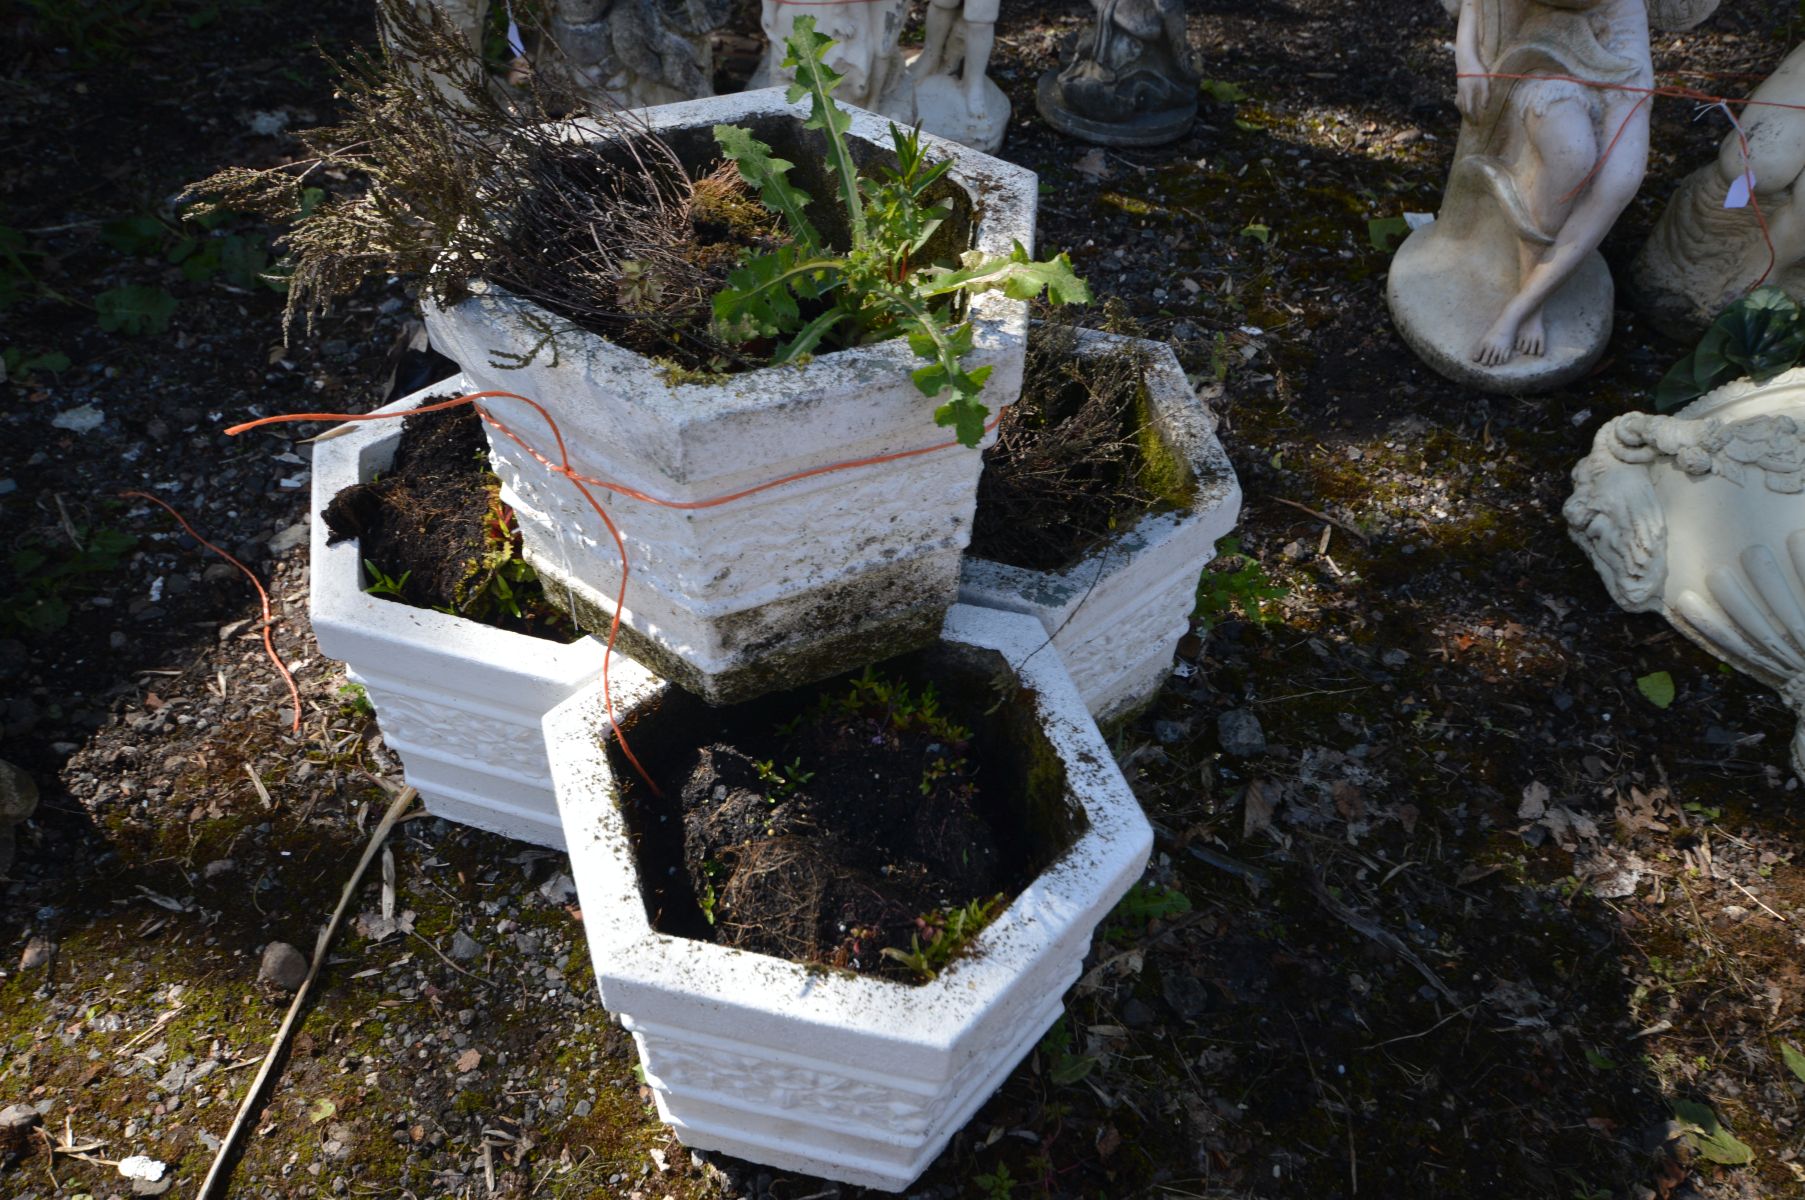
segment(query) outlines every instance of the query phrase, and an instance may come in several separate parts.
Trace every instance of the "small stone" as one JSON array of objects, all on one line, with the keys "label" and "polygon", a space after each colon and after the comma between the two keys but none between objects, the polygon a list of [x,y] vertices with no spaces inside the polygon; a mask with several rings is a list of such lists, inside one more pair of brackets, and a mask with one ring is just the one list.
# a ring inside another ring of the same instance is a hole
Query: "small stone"
[{"label": "small stone", "polygon": [[8,762],[0,761],[0,821],[19,821],[30,817],[37,807],[38,799],[38,789],[33,778],[22,769]]},{"label": "small stone", "polygon": [[228,858],[223,858],[210,861],[203,867],[203,877],[210,880],[235,871],[237,867],[235,860]]},{"label": "small stone", "polygon": [[20,970],[30,970],[46,965],[54,952],[54,943],[48,938],[40,935],[30,938],[24,948],[19,964]]},{"label": "small stone", "polygon": [[451,958],[458,961],[471,961],[481,956],[484,950],[483,945],[460,930],[455,932],[452,938],[449,953]]},{"label": "small stone", "polygon": [[1381,662],[1386,668],[1397,669],[1402,667],[1409,661],[1410,655],[1402,649],[1392,648],[1384,651],[1381,656]]},{"label": "small stone", "polygon": [[576,1118],[583,1118],[589,1116],[593,1107],[592,1103],[588,1099],[584,1099],[577,1102],[573,1107],[573,1113]]},{"label": "small stone", "polygon": [[90,433],[99,428],[105,421],[104,413],[91,404],[85,404],[56,414],[50,422],[53,427],[80,434]]},{"label": "small stone", "polygon": [[1259,719],[1248,709],[1234,709],[1223,712],[1218,718],[1219,741],[1223,752],[1238,757],[1253,757],[1264,753],[1268,747]]},{"label": "small stone", "polygon": [[1154,724],[1154,735],[1161,744],[1170,745],[1177,743],[1183,740],[1188,732],[1188,726],[1181,722],[1166,720],[1156,720]]},{"label": "small stone", "polygon": [[1120,1011],[1120,1018],[1123,1024],[1130,1028],[1145,1028],[1155,1023],[1159,1019],[1152,1008],[1137,998],[1129,998]]},{"label": "small stone", "polygon": [[310,527],[307,522],[299,522],[289,526],[270,538],[267,544],[270,553],[278,555],[305,544],[309,537]]},{"label": "small stone", "polygon": [[574,881],[568,873],[560,873],[545,882],[538,891],[548,901],[554,904],[563,905],[574,899],[577,893]]},{"label": "small stone", "polygon": [[41,1117],[34,1107],[24,1104],[14,1104],[0,1110],[0,1130],[12,1131],[29,1129],[40,1123]]},{"label": "small stone", "polygon": [[264,949],[257,981],[291,992],[297,990],[305,980],[309,969],[308,961],[297,949],[288,943],[272,942]]}]

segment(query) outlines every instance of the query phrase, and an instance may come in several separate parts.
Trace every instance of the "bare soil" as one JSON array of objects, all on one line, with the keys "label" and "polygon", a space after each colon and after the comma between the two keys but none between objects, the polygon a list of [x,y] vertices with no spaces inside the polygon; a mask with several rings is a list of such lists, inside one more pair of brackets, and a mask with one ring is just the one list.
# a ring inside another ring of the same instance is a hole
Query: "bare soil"
[{"label": "bare soil", "polygon": [[[568,641],[573,630],[568,619],[548,603],[534,573],[520,558],[520,535],[511,510],[500,500],[500,482],[489,468],[487,446],[477,412],[467,406],[405,417],[392,462],[378,479],[342,489],[320,514],[330,530],[329,543],[357,539],[367,582],[385,600],[457,613],[507,630]],[[423,405],[455,398],[448,394],[424,399]]]},{"label": "bare soil", "polygon": [[[1005,801],[1014,788],[1005,772],[987,767],[967,725],[912,719],[910,692],[890,693],[896,681],[881,666],[863,679],[883,681],[883,695],[840,679],[780,699],[714,710],[692,726],[692,740],[665,745],[646,764],[659,796],[622,766],[649,914],[660,929],[778,957],[921,983],[924,977],[883,953],[932,942],[943,926],[940,914],[1017,891],[1026,880],[1025,819]],[[696,747],[695,733],[714,740]]]},{"label": "bare soil", "polygon": [[[1449,20],[1433,0],[1193,0],[1189,28],[1213,87],[1192,136],[1160,150],[1092,152],[1049,133],[1033,114],[1033,87],[1090,5],[1005,1],[992,71],[1016,106],[1005,155],[1042,173],[1041,250],[1071,249],[1084,276],[1172,344],[1214,404],[1246,494],[1241,549],[1278,597],[1216,607],[1151,711],[1117,735],[1118,756],[1157,829],[1147,887],[1108,921],[1064,1018],[911,1190],[919,1198],[1134,1197],[1792,1198],[1805,1193],[1805,1085],[1784,1064],[1782,1044],[1805,1047],[1805,816],[1786,759],[1792,719],[1768,690],[1720,668],[1656,618],[1618,612],[1560,525],[1568,472],[1605,419],[1640,406],[1678,355],[1621,297],[1610,352],[1592,377],[1550,396],[1516,400],[1470,394],[1423,369],[1389,327],[1369,220],[1436,208],[1456,128]],[[169,262],[175,232],[151,251],[106,235],[117,219],[161,212],[184,183],[226,164],[272,165],[296,151],[285,129],[321,122],[334,101],[312,44],[342,53],[369,40],[363,5],[172,1],[10,9],[0,87],[0,219],[19,296],[4,311],[0,347],[69,360],[11,372],[0,420],[11,453],[0,466],[0,598],[54,596],[68,611],[59,628],[0,630],[0,756],[31,771],[45,794],[0,899],[0,1102],[39,1105],[53,1135],[170,1163],[171,1194],[192,1194],[286,1002],[253,983],[266,941],[310,946],[399,768],[305,623],[306,439],[326,421],[225,438],[223,425],[259,413],[366,410],[383,401],[410,305],[402,283],[374,283],[302,345],[281,345],[279,294]],[[373,880],[233,1181],[233,1196],[831,1197],[857,1191],[682,1150],[656,1120],[624,1036],[599,1009],[562,858],[422,818],[394,839],[394,926]],[[1654,46],[1662,78],[1741,93],[1805,34],[1794,4],[1748,0]],[[1619,279],[1677,180],[1716,151],[1722,120],[1657,103],[1649,180],[1604,249]],[[114,497],[147,486],[263,575],[275,605],[274,639],[302,687],[301,732],[260,647],[255,596],[153,508]],[[49,1153],[35,1134],[0,1186],[19,1200],[132,1192],[112,1167]],[[98,298],[128,286],[164,289],[177,303],[163,332],[103,331]],[[1753,1153],[1746,1166],[1712,1163],[1676,1119],[1676,1102],[1706,1103]],[[110,567],[50,576],[16,551],[92,566],[102,530],[136,539]],[[1226,752],[1220,719],[1257,716],[1265,749]],[[207,236],[267,244],[268,229],[239,221]],[[1665,671],[1676,697],[1657,708],[1637,682]]]}]

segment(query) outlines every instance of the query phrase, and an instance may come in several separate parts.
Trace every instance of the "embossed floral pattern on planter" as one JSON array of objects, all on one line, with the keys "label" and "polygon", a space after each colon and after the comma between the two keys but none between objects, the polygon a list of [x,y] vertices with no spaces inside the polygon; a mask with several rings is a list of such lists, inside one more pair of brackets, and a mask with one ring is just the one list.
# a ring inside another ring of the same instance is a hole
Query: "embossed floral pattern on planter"
[{"label": "embossed floral pattern on planter", "polygon": [[1199,575],[1215,554],[1215,542],[1232,530],[1239,516],[1242,490],[1217,436],[1215,417],[1191,388],[1173,350],[1161,343],[1081,330],[1077,352],[1085,357],[1129,349],[1144,360],[1150,415],[1161,443],[1188,466],[1195,491],[1189,510],[1147,514],[1063,571],[1035,571],[966,555],[960,581],[960,602],[1030,614],[1039,619],[1093,715],[1103,722],[1123,715],[1150,700],[1166,677],[1179,639],[1188,631]]},{"label": "embossed floral pattern on planter", "polygon": [[[717,507],[677,508],[597,492],[626,539],[631,566],[619,643],[629,654],[691,691],[721,703],[820,678],[931,641],[956,594],[960,552],[968,541],[981,457],[957,447],[863,468],[815,475]],[[575,471],[679,504],[711,499],[823,466],[916,450],[952,440],[910,377],[923,363],[902,339],[819,355],[807,363],[749,371],[710,383],[671,382],[657,364],[493,288],[478,285],[471,298],[446,310],[428,306],[426,317],[436,347],[461,363],[477,387],[521,393],[545,405],[559,425]],[[588,501],[507,438],[490,435],[495,466],[519,518],[528,560],[586,628],[605,629],[620,583],[619,554]],[[799,176],[823,157],[799,125],[808,110],[772,89],[645,110],[642,119],[686,157],[707,162],[719,156],[710,132],[715,124],[745,125],[798,164],[799,182],[826,208],[832,187]],[[1033,245],[1037,186],[1033,173],[955,144],[930,139],[933,159],[951,159],[956,210],[943,235],[968,225],[970,247],[994,255]],[[969,305],[976,343],[966,366],[994,368],[980,398],[994,413],[1019,394],[1027,326],[1026,303],[990,291]],[[849,108],[855,158],[890,152],[889,124],[873,114]],[[485,400],[497,416],[543,450],[553,445],[543,421],[518,400]],[[500,369],[497,355],[532,355],[524,367]]]},{"label": "embossed floral pattern on planter", "polygon": [[[599,685],[561,705],[545,719],[554,777],[603,1001],[633,1034],[660,1113],[686,1144],[861,1185],[896,1191],[908,1186],[1060,1015],[1062,992],[1075,981],[1095,926],[1144,869],[1151,831],[1057,656],[1038,652],[1046,635],[1030,616],[960,605],[945,618],[946,643],[996,655],[1018,676],[1044,752],[1056,757],[1064,776],[1064,804],[1083,816],[1074,843],[1023,890],[940,977],[922,986],[803,965],[657,932],[647,916],[628,826],[616,802],[620,789],[602,742],[607,730]],[[615,702],[625,724],[652,719],[670,687],[634,664],[621,663],[614,674]]]},{"label": "embossed floral pattern on planter", "polygon": [[1639,412],[1619,416],[1598,431],[1592,452],[1573,469],[1575,489],[1564,510],[1572,535],[1590,558],[1615,602],[1633,612],[1659,612],[1700,647],[1778,690],[1802,720],[1792,745],[1793,768],[1805,777],[1805,369],[1795,369],[1760,387],[1745,379],[1720,388],[1669,417]]},{"label": "embossed floral pattern on planter", "polygon": [[[316,517],[339,491],[387,467],[401,434],[400,420],[363,422],[315,443],[312,482],[313,521],[309,613],[322,654],[345,661],[349,678],[365,687],[387,744],[401,755],[407,779],[434,815],[537,844],[561,848],[564,840],[552,792],[541,721],[546,711],[600,675],[603,644],[587,636],[568,645],[501,630],[453,615],[366,595],[358,544],[354,540],[328,546],[326,524]],[[401,399],[382,411],[406,411],[432,396],[455,396],[469,389],[461,375]]]}]

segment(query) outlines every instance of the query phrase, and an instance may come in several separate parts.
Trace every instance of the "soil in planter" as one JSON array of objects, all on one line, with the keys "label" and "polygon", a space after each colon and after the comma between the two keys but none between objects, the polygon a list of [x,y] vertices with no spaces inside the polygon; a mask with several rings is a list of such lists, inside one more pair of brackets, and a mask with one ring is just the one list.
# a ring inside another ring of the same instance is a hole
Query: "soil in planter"
[{"label": "soil in planter", "polygon": [[[498,479],[490,472],[480,418],[470,405],[446,411],[406,416],[391,467],[376,480],[343,488],[322,512],[332,545],[351,537],[359,540],[367,590],[386,599],[452,613],[515,632],[568,642],[576,634],[565,615],[550,605],[531,567],[521,558],[520,539],[511,511],[500,500]],[[450,396],[428,398],[427,405]]]},{"label": "soil in planter", "polygon": [[1067,569],[1104,540],[1145,513],[1186,508],[1193,501],[1194,483],[1185,464],[1165,447],[1153,424],[1145,378],[1148,367],[1144,354],[1132,346],[1080,357],[1074,328],[1040,321],[1030,334],[1021,397],[1000,418],[997,441],[986,452],[969,552],[981,558],[1026,569],[1052,571]]},{"label": "soil in planter", "polygon": [[[986,698],[980,677],[968,672],[955,685],[966,702],[949,703],[912,663],[925,661],[919,654],[874,671],[740,706],[687,712],[691,698],[675,693],[664,710],[634,724],[627,735],[666,797],[657,799],[623,764],[624,808],[636,836],[650,917],[660,930],[797,961],[924,983],[1073,838],[1083,821],[1065,801],[1063,775],[1049,749],[1023,737],[1026,697]],[[706,729],[711,740],[697,747],[695,729]]]}]

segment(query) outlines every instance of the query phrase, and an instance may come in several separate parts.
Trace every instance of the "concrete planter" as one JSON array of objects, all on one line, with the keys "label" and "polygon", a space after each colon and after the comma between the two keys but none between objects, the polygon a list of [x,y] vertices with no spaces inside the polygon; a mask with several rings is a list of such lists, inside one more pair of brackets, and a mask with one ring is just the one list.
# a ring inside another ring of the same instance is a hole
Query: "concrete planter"
[{"label": "concrete planter", "polygon": [[[717,507],[677,510],[608,494],[603,501],[627,540],[630,566],[620,648],[687,689],[721,703],[807,682],[932,641],[957,590],[959,555],[968,539],[981,457],[955,447],[876,466],[817,475]],[[909,377],[920,364],[902,339],[823,355],[806,364],[746,372],[714,384],[673,383],[657,363],[585,332],[560,333],[548,345],[544,331],[569,325],[518,298],[481,284],[470,298],[449,309],[427,308],[427,324],[436,347],[462,364],[474,387],[519,392],[544,404],[558,423],[576,471],[673,502],[701,501],[823,466],[933,446],[952,440]],[[522,525],[528,558],[588,629],[604,629],[619,586],[620,566],[613,540],[574,487],[492,432],[493,461]],[[688,162],[712,160],[715,123],[747,125],[798,165],[799,182],[824,212],[832,205],[817,133],[800,128],[806,106],[786,104],[779,88],[645,109],[643,119]],[[1033,242],[1037,184],[1032,172],[931,137],[934,155],[951,158],[954,212],[938,254],[970,247],[999,254]],[[996,412],[1019,393],[1027,325],[1026,304],[990,292],[970,304],[977,345],[968,363],[994,367],[983,400]],[[485,401],[498,417],[542,449],[553,445],[543,421],[518,400]],[[873,159],[890,146],[887,120],[850,109],[855,154]],[[540,350],[524,368],[498,369],[498,355],[526,352]]]},{"label": "concrete planter", "polygon": [[[1037,622],[1019,615],[955,605],[945,620],[945,642],[928,654],[962,656],[974,669],[1013,668],[1024,687],[1018,706],[1023,754],[1056,758],[1064,783],[1050,797],[1075,839],[980,935],[970,953],[923,987],[807,966],[657,932],[648,919],[627,819],[618,806],[619,787],[604,746],[607,729],[598,686],[558,707],[545,720],[556,785],[603,1002],[633,1034],[661,1116],[687,1145],[723,1151],[776,1167],[894,1191],[910,1184],[1061,1014],[1061,993],[1076,980],[1094,928],[1141,873],[1151,846],[1151,830],[1056,655],[1033,653],[1045,638]],[[684,720],[681,695],[647,672],[615,675],[615,703],[640,747]]]},{"label": "concrete planter", "polygon": [[1196,491],[1189,510],[1147,514],[1061,572],[1030,570],[966,555],[960,579],[960,603],[1030,614],[1041,621],[1090,711],[1101,722],[1123,717],[1151,700],[1169,671],[1178,640],[1188,631],[1199,574],[1215,555],[1215,543],[1234,528],[1242,504],[1238,479],[1216,435],[1216,419],[1192,389],[1172,350],[1166,344],[1081,330],[1076,352],[1086,358],[1130,348],[1143,357],[1150,416],[1163,445],[1188,466]]},{"label": "concrete planter", "polygon": [[[471,620],[367,595],[359,546],[354,540],[328,546],[325,522],[316,518],[312,527],[309,610],[321,653],[346,662],[349,678],[363,685],[376,711],[385,742],[402,756],[407,782],[419,791],[429,811],[443,818],[540,845],[562,848],[565,842],[554,799],[541,723],[545,712],[601,675],[603,644],[592,637],[564,644],[497,629]],[[399,420],[351,424],[314,446],[312,509],[317,515],[339,491],[388,467],[401,433]],[[469,389],[466,380],[455,377],[391,404],[384,412],[411,409],[430,396],[455,395]]]}]

